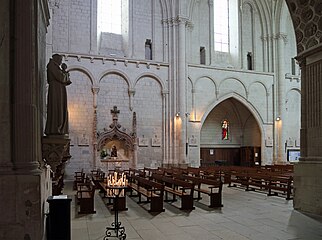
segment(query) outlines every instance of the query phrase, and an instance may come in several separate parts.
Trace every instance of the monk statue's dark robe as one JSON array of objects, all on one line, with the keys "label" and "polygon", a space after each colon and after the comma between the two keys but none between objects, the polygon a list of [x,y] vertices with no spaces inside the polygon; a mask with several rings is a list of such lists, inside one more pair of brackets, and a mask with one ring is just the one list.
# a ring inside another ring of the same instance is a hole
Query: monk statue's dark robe
[{"label": "monk statue's dark robe", "polygon": [[69,133],[68,122],[67,97],[66,86],[70,84],[69,75],[66,71],[60,68],[62,62],[62,58],[59,54],[54,54],[47,65],[47,81],[49,85],[48,91],[47,102],[47,118],[45,130],[45,135],[65,135]]}]

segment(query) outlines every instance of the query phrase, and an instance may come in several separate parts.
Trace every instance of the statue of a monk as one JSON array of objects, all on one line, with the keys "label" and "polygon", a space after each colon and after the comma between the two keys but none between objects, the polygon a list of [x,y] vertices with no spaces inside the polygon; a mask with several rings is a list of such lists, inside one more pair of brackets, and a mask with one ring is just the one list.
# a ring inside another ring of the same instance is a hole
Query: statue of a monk
[{"label": "statue of a monk", "polygon": [[47,65],[47,81],[49,85],[48,91],[47,102],[47,118],[45,130],[45,134],[48,136],[51,135],[65,135],[69,133],[68,122],[67,97],[66,86],[70,84],[69,74],[66,70],[66,63],[61,69],[62,61],[62,56],[58,54],[54,54]]}]

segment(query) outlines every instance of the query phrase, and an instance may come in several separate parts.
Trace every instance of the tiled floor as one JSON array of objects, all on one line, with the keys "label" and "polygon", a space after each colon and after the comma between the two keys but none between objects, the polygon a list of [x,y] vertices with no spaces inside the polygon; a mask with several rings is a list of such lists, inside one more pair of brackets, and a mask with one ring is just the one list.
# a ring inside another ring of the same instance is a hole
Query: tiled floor
[{"label": "tiled floor", "polygon": [[[126,239],[139,240],[208,240],[212,239],[237,240],[244,240],[248,239],[257,240],[273,240],[278,239],[285,240],[289,239],[304,240],[322,240],[322,218],[305,215],[297,211],[293,210],[292,201],[287,201],[281,197],[267,196],[263,193],[247,192],[241,189],[231,188],[224,186],[223,193],[223,201],[224,207],[214,210],[207,207],[209,199],[207,195],[199,202],[195,202],[195,210],[188,212],[183,212],[176,207],[164,202],[165,212],[157,214],[151,214],[146,210],[144,205],[138,205],[135,198],[126,197],[128,210],[119,213],[119,219],[125,227]],[[95,206],[96,214],[78,215],[75,206],[74,196],[72,202],[72,240],[90,240],[103,239],[105,235],[106,226],[110,226],[114,219],[114,213],[107,208],[104,203],[98,192],[96,192],[95,201]],[[72,182],[67,182],[63,193],[73,196],[76,192],[71,190]]]}]

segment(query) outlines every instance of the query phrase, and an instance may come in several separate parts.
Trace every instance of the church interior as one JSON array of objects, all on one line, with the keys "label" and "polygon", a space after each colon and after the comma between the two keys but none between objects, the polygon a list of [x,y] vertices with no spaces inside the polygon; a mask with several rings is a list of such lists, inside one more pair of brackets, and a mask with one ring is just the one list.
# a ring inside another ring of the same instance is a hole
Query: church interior
[{"label": "church interior", "polygon": [[60,240],[71,239],[217,239],[322,239],[322,83],[322,5],[319,1],[287,0],[83,0],[4,0],[0,12],[0,52],[1,56],[0,85],[1,136],[0,167],[1,200],[0,239]]}]

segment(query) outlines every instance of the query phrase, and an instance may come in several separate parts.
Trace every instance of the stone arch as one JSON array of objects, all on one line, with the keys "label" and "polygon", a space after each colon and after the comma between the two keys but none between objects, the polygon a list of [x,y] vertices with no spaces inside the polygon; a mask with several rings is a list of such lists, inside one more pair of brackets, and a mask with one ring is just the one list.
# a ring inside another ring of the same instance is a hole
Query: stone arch
[{"label": "stone arch", "polygon": [[219,89],[218,88],[216,81],[211,77],[206,75],[201,75],[203,76],[199,76],[196,80],[193,85],[193,87],[197,87],[196,86],[198,82],[199,81],[204,78],[208,79],[212,81],[215,87],[215,90]]},{"label": "stone arch", "polygon": [[[217,148],[221,149],[223,144],[228,146],[224,148],[233,148],[237,145],[246,147],[247,148],[250,146],[263,148],[265,141],[265,127],[261,118],[251,104],[247,102],[247,100],[237,95],[232,94],[213,103],[204,114],[200,122],[200,141],[201,145],[210,146],[209,144],[213,144]],[[220,136],[221,136],[220,124],[220,120],[227,119],[231,121],[231,137],[227,140],[222,140]],[[238,158],[232,162],[231,156],[227,158],[230,164],[240,164]],[[262,151],[261,156],[261,161],[266,161],[267,156]],[[213,129],[212,134],[208,134],[210,129]]]},{"label": "stone arch", "polygon": [[[256,108],[259,113],[266,122],[268,121],[269,117],[268,109],[270,105],[269,98],[269,92],[267,86],[263,83],[259,81],[254,81],[256,82],[253,82],[248,86],[247,99],[252,105],[255,109]],[[262,96],[259,99],[258,96]]]},{"label": "stone arch", "polygon": [[[220,81],[218,88],[218,96],[220,96],[221,92],[220,94],[221,90],[221,86],[227,81],[230,80],[234,80],[241,84],[242,88],[244,91],[244,96],[247,97],[247,89],[244,83],[239,79],[235,77],[228,77]],[[236,93],[238,94],[237,91]],[[241,95],[240,93],[239,95]]]},{"label": "stone arch", "polygon": [[99,84],[103,78],[108,75],[115,74],[120,76],[125,80],[127,84],[129,89],[133,88],[132,87],[132,85],[130,81],[128,75],[123,72],[119,70],[113,69],[111,70],[109,70],[102,73],[99,77]]},{"label": "stone arch", "polygon": [[200,119],[201,116],[209,104],[210,104],[217,99],[218,95],[218,91],[217,86],[215,82],[212,78],[208,76],[203,76],[205,77],[199,77],[195,83],[194,86],[194,103],[195,115],[196,119]]},{"label": "stone arch", "polygon": [[134,85],[134,87],[137,85],[138,81],[141,81],[139,80],[145,77],[149,77],[155,80],[159,83],[161,90],[161,92],[166,90],[166,89],[163,82],[157,75],[150,73],[144,73],[142,74],[136,78],[133,85]]},{"label": "stone arch", "polygon": [[200,121],[201,125],[203,125],[206,118],[212,110],[213,109],[225,100],[230,99],[228,98],[233,98],[237,100],[247,107],[246,108],[252,113],[252,114],[256,120],[261,129],[261,133],[263,133],[263,126],[264,122],[263,119],[258,112],[246,99],[239,95],[235,93],[231,93],[228,95],[226,95],[217,101],[210,105],[209,105],[207,109],[204,113]]},{"label": "stone arch", "polygon": [[267,95],[269,93],[268,89],[266,85],[259,81],[256,81],[252,82],[248,87],[248,91],[247,89],[248,93],[252,85],[256,84],[257,83],[263,86],[266,92]]},{"label": "stone arch", "polygon": [[68,72],[77,71],[84,73],[89,79],[90,80],[92,85],[94,85],[95,81],[95,79],[91,72],[86,68],[81,66],[75,66],[77,65],[68,67]]}]

